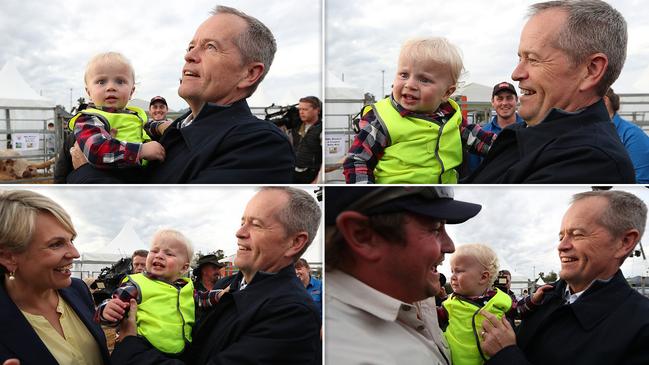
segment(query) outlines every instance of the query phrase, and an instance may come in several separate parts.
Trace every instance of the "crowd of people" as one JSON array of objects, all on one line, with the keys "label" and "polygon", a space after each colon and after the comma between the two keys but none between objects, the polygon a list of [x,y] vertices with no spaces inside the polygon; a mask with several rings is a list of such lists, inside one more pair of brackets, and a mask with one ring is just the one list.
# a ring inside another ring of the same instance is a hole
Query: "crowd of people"
[{"label": "crowd of people", "polygon": [[[313,240],[320,224],[320,207],[316,200],[304,190],[279,186],[261,188],[246,205],[240,226],[235,233],[239,247],[233,263],[239,269],[236,274],[220,278],[221,265],[212,254],[202,257],[196,268],[199,275],[196,284],[186,277],[194,249],[184,233],[171,229],[163,229],[154,234],[149,252],[137,251],[133,254],[133,273],[127,276],[109,299],[96,308],[87,286],[83,281],[72,277],[72,261],[80,256],[73,243],[76,231],[69,215],[62,206],[41,194],[27,190],[9,190],[0,192],[0,266],[3,278],[0,282],[0,325],[7,330],[0,335],[0,363],[7,364],[105,364],[202,364],[231,363],[320,364],[322,359],[320,282],[302,272],[303,260],[296,264]],[[105,334],[98,323],[119,325],[119,341],[109,355]],[[306,286],[301,280],[308,277]]]}]

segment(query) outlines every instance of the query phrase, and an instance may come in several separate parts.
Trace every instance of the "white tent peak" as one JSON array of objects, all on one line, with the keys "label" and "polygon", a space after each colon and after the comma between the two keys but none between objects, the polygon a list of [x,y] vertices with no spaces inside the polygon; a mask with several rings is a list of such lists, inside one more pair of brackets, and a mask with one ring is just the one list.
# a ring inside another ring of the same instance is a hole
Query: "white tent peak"
[{"label": "white tent peak", "polygon": [[29,86],[17,69],[13,61],[7,61],[0,71],[0,99],[11,99],[30,100],[46,102],[50,100],[41,96]]},{"label": "white tent peak", "polygon": [[129,219],[124,225],[120,231],[107,246],[113,252],[117,251],[119,253],[124,256],[130,256],[133,251],[140,249],[147,249],[142,240],[136,232],[134,228],[134,219]]}]

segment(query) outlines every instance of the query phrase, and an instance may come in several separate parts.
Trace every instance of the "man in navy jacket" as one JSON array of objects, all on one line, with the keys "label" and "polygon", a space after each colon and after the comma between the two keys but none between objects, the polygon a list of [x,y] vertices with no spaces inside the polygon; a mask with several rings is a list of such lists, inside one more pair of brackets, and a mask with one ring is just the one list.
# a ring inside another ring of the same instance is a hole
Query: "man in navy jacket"
[{"label": "man in navy jacket", "polygon": [[516,336],[508,323],[488,314],[483,324],[482,348],[491,358],[486,364],[492,365],[507,364],[531,364],[616,365],[649,364],[649,300],[630,287],[619,268],[640,240],[644,231],[647,218],[647,208],[644,202],[630,193],[612,190],[587,192],[574,195],[572,204],[564,216],[560,231],[558,251],[561,262],[560,280],[555,284],[553,290],[545,292],[541,304],[533,307],[531,312],[522,322],[517,331]]},{"label": "man in navy jacket", "polygon": [[[515,124],[504,129],[498,136],[481,165],[463,183],[589,183],[635,183],[634,169],[630,159],[611,123],[602,99],[607,90],[618,77],[625,62],[627,38],[626,22],[621,14],[604,1],[552,1],[532,5],[530,18],[522,31],[518,50],[519,62],[512,75],[521,90],[519,113],[527,125]],[[593,37],[593,31],[601,36]]]},{"label": "man in navy jacket", "polygon": [[[190,105],[190,111],[169,125],[169,121],[149,122],[145,128],[165,147],[166,157],[164,162],[150,163],[144,170],[143,182],[156,183],[247,183],[252,184],[293,182],[294,156],[290,142],[284,133],[271,123],[253,117],[245,99],[252,95],[269,70],[276,50],[276,42],[270,30],[258,20],[233,8],[218,6],[212,14],[197,30],[188,47],[178,93]],[[126,181],[118,181],[89,166],[83,165],[68,176],[68,183],[118,183]]]},{"label": "man in navy jacket", "polygon": [[[121,332],[124,341],[117,345],[112,355],[112,362],[119,364],[294,364],[321,364],[322,344],[320,338],[321,319],[318,310],[295,273],[293,265],[312,241],[318,229],[321,214],[317,201],[303,190],[287,187],[265,187],[251,199],[244,212],[241,225],[236,234],[239,246],[234,263],[240,269],[239,273],[215,284],[229,289],[218,304],[197,323],[193,333],[193,343],[181,359],[171,359],[156,350],[143,337],[136,337],[134,315],[130,315]],[[132,301],[130,314],[136,311],[136,304]]]}]

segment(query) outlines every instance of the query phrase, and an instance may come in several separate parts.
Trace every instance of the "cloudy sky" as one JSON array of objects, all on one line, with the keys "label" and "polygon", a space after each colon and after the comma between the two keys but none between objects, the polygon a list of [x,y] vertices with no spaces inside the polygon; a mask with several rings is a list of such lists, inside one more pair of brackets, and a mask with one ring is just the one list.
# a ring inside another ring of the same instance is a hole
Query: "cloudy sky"
[{"label": "cloudy sky", "polygon": [[[235,233],[239,226],[241,217],[248,201],[258,190],[253,187],[211,187],[207,186],[177,187],[152,186],[148,187],[101,187],[31,186],[29,190],[34,190],[51,198],[60,204],[70,214],[78,234],[75,244],[80,252],[119,253],[119,247],[111,247],[107,246],[127,222],[132,222],[135,231],[145,245],[149,244],[155,231],[161,228],[170,228],[178,230],[187,236],[193,244],[195,252],[200,251],[205,253],[221,249],[227,257],[237,251],[237,241]],[[320,232],[304,256],[310,262],[322,262]],[[314,189],[309,187],[306,191],[314,195]],[[4,189],[15,189],[20,187],[11,186]]]},{"label": "cloudy sky", "polygon": [[[385,95],[389,92],[396,70],[396,66],[400,45],[408,38],[424,36],[444,36],[462,50],[466,73],[462,80],[466,83],[475,82],[490,86],[504,80],[511,81],[511,73],[516,65],[518,43],[528,6],[538,1],[530,0],[515,1],[509,0],[475,0],[439,1],[405,0],[398,1],[382,0],[350,1],[346,0],[327,0],[325,20],[326,35],[325,48],[326,68],[340,78],[342,73],[346,82],[378,96],[382,95],[382,70],[385,70]],[[629,38],[625,66],[620,77],[613,86],[618,93],[649,93],[649,24],[646,17],[646,0],[616,0],[609,2],[621,12],[627,21]]]},{"label": "cloudy sky", "polygon": [[[484,243],[495,249],[501,262],[501,267],[530,278],[540,271],[547,273],[551,270],[558,273],[560,269],[557,247],[561,221],[573,194],[590,190],[590,187],[571,186],[567,187],[537,187],[511,186],[475,187],[461,186],[455,188],[455,199],[482,204],[483,208],[477,216],[463,224],[446,226],[448,231],[456,246],[469,243]],[[649,264],[640,257],[627,258],[622,268],[625,276],[649,275]],[[649,188],[640,187],[613,187],[635,194],[649,205]],[[449,261],[447,257],[440,271],[450,277]],[[649,246],[644,244],[645,253],[649,255]]]},{"label": "cloudy sky", "polygon": [[96,53],[111,51],[122,52],[133,63],[136,75],[136,98],[147,100],[157,95],[165,96],[171,109],[185,108],[186,104],[177,94],[185,50],[197,27],[209,16],[209,12],[216,4],[232,6],[258,18],[268,26],[274,34],[278,44],[278,50],[269,74],[248,103],[252,106],[267,106],[273,103],[284,105],[295,103],[304,95],[321,95],[321,38],[322,16],[320,0],[289,0],[277,1],[253,0],[200,0],[184,1],[162,0],[116,0],[97,2],[78,0],[54,1],[24,0],[3,0],[0,12],[0,67],[12,59],[27,82],[37,92],[69,109],[71,93],[73,102],[84,94],[83,73],[88,60]]}]

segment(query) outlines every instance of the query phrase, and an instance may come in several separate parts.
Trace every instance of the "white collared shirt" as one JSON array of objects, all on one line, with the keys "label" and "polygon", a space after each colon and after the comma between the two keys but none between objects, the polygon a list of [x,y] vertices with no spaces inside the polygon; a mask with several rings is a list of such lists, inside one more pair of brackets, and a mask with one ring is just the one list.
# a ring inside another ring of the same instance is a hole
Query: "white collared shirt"
[{"label": "white collared shirt", "polygon": [[190,113],[180,124],[180,128],[183,128],[188,126],[193,122],[194,118],[193,119],[193,114]]},{"label": "white collared shirt", "polygon": [[567,302],[568,304],[572,304],[587,290],[591,287],[594,282],[598,281],[606,283],[607,283],[614,277],[612,277],[605,280],[603,279],[598,279],[594,280],[583,290],[579,292],[575,293],[571,292],[569,284],[567,284],[565,290],[564,294],[564,298]]},{"label": "white collared shirt", "polygon": [[448,365],[450,357],[450,350],[438,325],[434,297],[414,304],[404,303],[372,288],[353,277],[340,271],[326,272],[325,289],[326,307],[325,319],[326,327],[325,331],[326,363],[333,365],[355,365],[362,364],[385,365],[408,364]]}]

